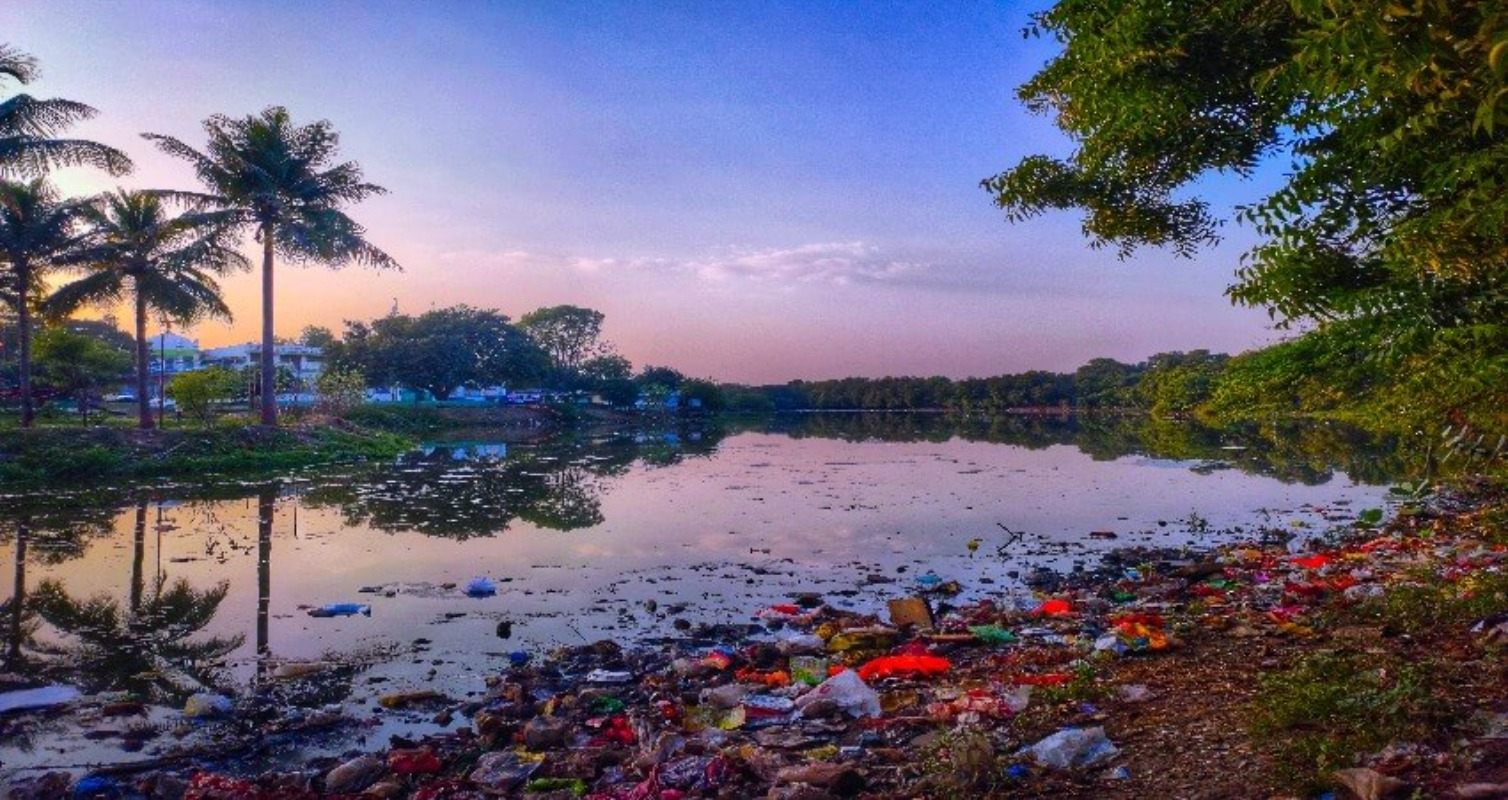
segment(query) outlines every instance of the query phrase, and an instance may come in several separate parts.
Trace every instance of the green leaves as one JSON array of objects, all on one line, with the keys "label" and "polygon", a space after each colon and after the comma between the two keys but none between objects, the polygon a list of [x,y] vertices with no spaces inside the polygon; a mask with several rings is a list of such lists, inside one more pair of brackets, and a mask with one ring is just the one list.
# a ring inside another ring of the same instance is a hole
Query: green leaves
[{"label": "green leaves", "polygon": [[1060,53],[1018,91],[1024,103],[1038,113],[1051,113],[1077,149],[1066,160],[1034,155],[982,183],[1013,222],[1053,210],[1080,209],[1092,245],[1116,247],[1123,256],[1140,246],[1168,247],[1187,257],[1217,240],[1219,221],[1201,201],[1183,194],[1192,183],[1212,173],[1245,174],[1280,155],[1292,163],[1286,179],[1273,193],[1241,206],[1237,215],[1263,238],[1244,258],[1229,297],[1239,304],[1265,306],[1281,326],[1313,327],[1314,345],[1337,349],[1322,359],[1336,365],[1352,353],[1358,366],[1322,372],[1353,388],[1355,375],[1375,372],[1376,397],[1354,397],[1361,405],[1401,409],[1413,420],[1450,415],[1500,421],[1508,390],[1483,388],[1482,375],[1500,375],[1499,357],[1475,342],[1508,317],[1508,141],[1502,134],[1508,118],[1508,11],[1501,4],[1431,0],[1210,0],[1201,3],[1063,1],[1033,17],[1032,28],[1064,43]]}]

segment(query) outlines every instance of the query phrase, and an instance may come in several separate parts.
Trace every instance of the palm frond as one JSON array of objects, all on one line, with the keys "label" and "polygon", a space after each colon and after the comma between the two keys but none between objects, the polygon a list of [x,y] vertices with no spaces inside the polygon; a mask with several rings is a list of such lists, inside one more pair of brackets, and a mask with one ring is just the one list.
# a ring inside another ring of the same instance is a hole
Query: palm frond
[{"label": "palm frond", "polygon": [[26,177],[40,176],[55,168],[70,166],[92,166],[113,175],[123,175],[133,168],[131,160],[123,152],[103,144],[87,140],[55,139],[21,136],[0,137],[0,175],[10,173]]},{"label": "palm frond", "polygon": [[122,273],[112,270],[101,270],[92,272],[77,280],[63,285],[43,301],[42,308],[45,315],[50,318],[65,317],[86,306],[112,306],[125,300],[125,288]]},{"label": "palm frond", "polygon": [[191,277],[182,273],[167,276],[159,272],[148,272],[136,278],[136,286],[146,300],[148,308],[179,323],[190,324],[206,317],[216,317],[228,320],[232,317],[230,310],[224,302],[217,284],[207,276],[201,275]]},{"label": "palm frond", "polygon": [[36,79],[40,74],[37,63],[34,57],[8,44],[0,44],[0,76],[7,77],[21,84],[26,84]]},{"label": "palm frond", "polygon": [[92,118],[98,113],[96,109],[83,103],[62,99],[38,99],[26,94],[19,94],[0,102],[0,135],[42,138],[50,137],[76,123]]}]

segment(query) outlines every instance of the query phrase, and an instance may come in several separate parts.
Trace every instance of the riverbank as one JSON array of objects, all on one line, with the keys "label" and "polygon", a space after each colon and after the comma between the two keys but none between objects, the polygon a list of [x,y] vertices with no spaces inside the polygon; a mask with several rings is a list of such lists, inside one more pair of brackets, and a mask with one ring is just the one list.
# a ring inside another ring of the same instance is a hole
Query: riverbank
[{"label": "riverbank", "polygon": [[[869,616],[830,607],[824,597],[806,594],[719,624],[677,626],[668,640],[593,644],[542,654],[506,654],[516,665],[492,671],[485,694],[453,698],[434,691],[395,691],[370,708],[298,708],[287,703],[339,674],[332,665],[287,664],[217,721],[136,723],[133,709],[90,697],[49,713],[95,718],[97,728],[168,743],[151,763],[95,773],[101,787],[135,786],[148,796],[257,797],[313,798],[343,792],[374,797],[591,796],[604,798],[739,797],[1315,797],[1341,780],[1393,788],[1357,796],[1494,797],[1508,784],[1508,641],[1508,521],[1502,488],[1482,485],[1410,506],[1380,531],[1365,514],[1300,550],[1290,549],[1290,530],[1257,529],[1244,541],[1209,550],[1122,549],[1085,573],[1029,575],[1036,600],[1007,606],[984,601],[951,608],[949,582],[902,574],[883,582],[897,602],[888,614]],[[415,740],[394,739],[367,756],[353,752],[262,772],[289,740],[334,727],[366,728],[389,716],[413,716],[457,726],[452,733]],[[41,777],[31,773],[16,797],[61,796],[80,775]],[[827,690],[790,684],[828,677]]]},{"label": "riverbank", "polygon": [[414,441],[398,434],[368,430],[337,422],[291,425],[275,428],[252,425],[198,429],[143,430],[105,427],[44,427],[0,431],[0,482],[17,487],[50,485],[60,482],[104,482],[191,476],[259,474],[329,463],[393,458],[412,448]]},{"label": "riverbank", "polygon": [[534,442],[567,433],[587,435],[661,423],[670,417],[592,407],[509,406],[455,407],[370,405],[354,409],[342,418],[287,422],[276,428],[227,422],[210,427],[175,427],[146,431],[133,428],[105,426],[51,426],[0,430],[0,481],[20,487],[37,486],[63,481],[112,481],[205,476],[252,476],[284,470],[355,461],[393,459],[426,440],[474,440],[492,443],[515,444]]}]

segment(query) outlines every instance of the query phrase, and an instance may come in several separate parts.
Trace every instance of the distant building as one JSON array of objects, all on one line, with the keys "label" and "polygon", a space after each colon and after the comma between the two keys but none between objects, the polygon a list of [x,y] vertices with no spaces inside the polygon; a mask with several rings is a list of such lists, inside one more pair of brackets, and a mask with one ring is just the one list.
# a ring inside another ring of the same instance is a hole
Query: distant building
[{"label": "distant building", "polygon": [[154,376],[165,376],[169,378],[177,373],[199,369],[204,365],[197,341],[165,330],[147,337],[149,368],[149,372]]},{"label": "distant building", "polygon": [[[319,377],[324,367],[323,348],[305,345],[287,344],[274,346],[274,360],[276,365],[286,367],[302,382],[311,383]],[[207,366],[221,366],[236,370],[260,363],[262,349],[260,343],[247,343],[211,349],[202,351],[202,363]]]}]

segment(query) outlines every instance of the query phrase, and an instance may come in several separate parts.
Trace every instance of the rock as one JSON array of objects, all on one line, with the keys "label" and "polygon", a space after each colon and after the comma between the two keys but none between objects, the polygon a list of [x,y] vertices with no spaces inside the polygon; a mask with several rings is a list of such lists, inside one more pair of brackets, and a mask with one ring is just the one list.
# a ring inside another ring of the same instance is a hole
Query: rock
[{"label": "rock", "polygon": [[374,783],[386,770],[381,760],[372,755],[362,755],[333,768],[325,777],[325,792],[332,794],[343,794],[359,792]]},{"label": "rock", "polygon": [[839,796],[853,796],[864,790],[866,782],[862,775],[851,765],[818,762],[781,769],[777,775],[777,783],[784,784],[801,783],[813,785],[827,790]]},{"label": "rock", "polygon": [[732,683],[721,686],[703,690],[701,694],[701,700],[703,704],[722,709],[730,709],[738,707],[742,701],[750,692],[750,687],[737,683]]},{"label": "rock", "polygon": [[1467,800],[1495,800],[1501,798],[1508,798],[1508,783],[1498,783],[1494,784],[1482,783],[1473,783],[1456,786],[1453,796]]},{"label": "rock", "polygon": [[187,791],[188,782],[177,776],[162,772],[157,772],[152,774],[139,783],[137,788],[154,800],[182,800]]},{"label": "rock", "polygon": [[569,736],[570,727],[566,721],[547,717],[538,717],[531,720],[525,725],[523,733],[525,746],[530,750],[542,750],[558,748],[565,745]]},{"label": "rock", "polygon": [[395,777],[389,777],[373,785],[363,792],[362,797],[380,798],[384,800],[402,797],[407,794],[408,789],[400,779]]},{"label": "rock", "polygon": [[1408,785],[1402,781],[1382,774],[1374,770],[1365,768],[1354,768],[1337,771],[1332,775],[1338,784],[1352,793],[1359,800],[1384,800],[1401,795]]},{"label": "rock", "polygon": [[782,786],[772,787],[766,796],[766,800],[836,800],[836,796],[819,788],[802,784],[790,786]]}]

